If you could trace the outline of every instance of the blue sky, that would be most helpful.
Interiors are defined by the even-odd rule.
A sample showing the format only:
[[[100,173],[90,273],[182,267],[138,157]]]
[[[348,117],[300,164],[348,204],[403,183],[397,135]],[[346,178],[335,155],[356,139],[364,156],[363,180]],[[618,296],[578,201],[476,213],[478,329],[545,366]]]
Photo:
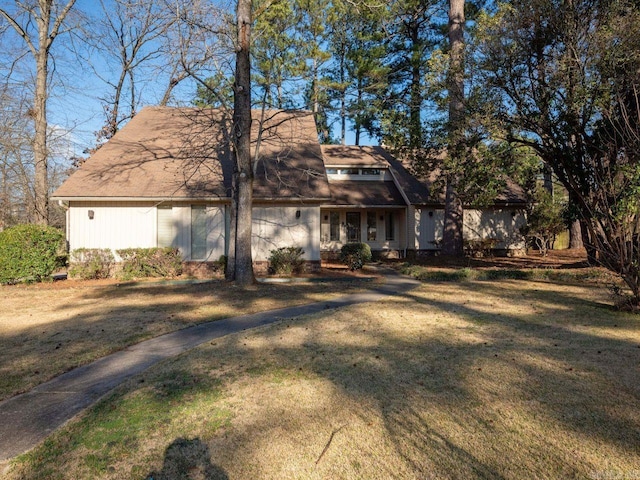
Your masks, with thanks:
[[[70,38],[59,37],[54,45],[56,85],[50,99],[49,122],[61,130],[66,128],[69,132],[66,150],[72,154],[81,155],[83,151],[94,146],[96,140],[95,133],[103,126],[105,119],[103,104],[100,99],[111,92],[107,84],[98,78],[98,74],[107,79],[119,74],[118,65],[109,65],[109,56],[97,50],[90,52],[79,44],[73,53],[64,47],[71,45]],[[150,69],[145,72],[141,72],[138,76],[139,83],[140,107],[159,104],[165,83],[160,78],[156,78]],[[78,0],[75,7],[89,17],[89,27],[104,14],[99,2],[95,0]],[[195,93],[195,83],[187,80],[176,89],[173,104],[190,105]],[[360,139],[362,144],[378,143],[363,134]],[[355,139],[353,132],[347,131],[347,143],[353,143]],[[339,133],[336,129],[333,137],[339,137]],[[27,69],[30,59],[27,59],[25,65]]]

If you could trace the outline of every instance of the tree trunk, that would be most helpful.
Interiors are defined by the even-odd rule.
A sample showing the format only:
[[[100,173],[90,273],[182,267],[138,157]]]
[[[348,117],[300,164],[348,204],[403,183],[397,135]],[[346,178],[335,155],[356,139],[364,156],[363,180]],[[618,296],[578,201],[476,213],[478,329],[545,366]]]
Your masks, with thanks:
[[[412,45],[411,60],[411,76],[410,99],[410,144],[411,148],[417,148],[422,146],[422,129],[421,118],[422,96],[422,77],[421,72],[422,56],[420,50],[419,25],[415,20],[409,25]]]
[[[447,179],[445,194],[445,201],[444,224],[442,254],[452,256],[462,256],[464,252],[463,247],[463,237],[462,233],[463,227],[463,208],[462,203],[457,193],[457,180],[453,175]]]
[[[238,42],[237,47],[234,98],[233,131],[237,169],[236,177],[237,197],[235,246],[235,281],[240,285],[246,286],[255,282],[253,270],[251,244],[252,228],[252,206],[253,172],[251,158],[251,109],[250,60],[249,50],[250,46],[251,9],[252,5],[251,0],[238,0],[237,11]]]
[[[40,47],[36,59],[36,84],[33,111],[35,132],[33,143],[33,151],[35,167],[35,186],[34,219],[36,223],[48,225],[48,179],[47,114],[46,110],[47,100],[48,60],[48,49],[43,47],[47,41],[47,31],[40,28]]]
[[[69,0],[59,12],[57,17],[52,18],[54,0],[38,0],[38,9],[30,2],[15,2],[28,16],[28,23],[37,25],[37,43],[29,34],[13,17],[0,7],[0,16],[4,17],[24,41],[32,54],[36,64],[35,92],[32,113],[34,124],[33,152],[35,168],[34,197],[33,205],[34,209],[34,222],[41,224],[48,224],[49,184],[48,180],[47,111],[48,89],[48,63],[51,46],[58,34],[64,20],[76,1]]]
[[[460,164],[465,153],[464,143],[464,117],[465,113],[464,98],[464,10],[464,0],[450,0],[449,22],[450,62],[447,81],[449,93],[449,156],[455,170],[456,165]],[[446,177],[444,224],[442,254],[459,256],[463,254],[463,214],[462,203],[457,191],[459,180],[458,173],[448,173]]]
[[[576,219],[571,224],[569,230],[569,249],[580,249],[584,247],[582,236],[582,231],[580,221]]]

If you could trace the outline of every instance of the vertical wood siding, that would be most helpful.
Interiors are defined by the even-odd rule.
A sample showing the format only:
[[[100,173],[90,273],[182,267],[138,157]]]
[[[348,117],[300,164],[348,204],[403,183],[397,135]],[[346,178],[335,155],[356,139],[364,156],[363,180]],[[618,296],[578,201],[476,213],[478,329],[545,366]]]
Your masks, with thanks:
[[[71,250],[79,248],[110,248],[114,250],[128,248],[147,248],[156,246],[156,209],[154,203],[122,202],[71,202],[69,209],[69,245]],[[89,210],[94,211],[94,219],[89,219]]]
[[[294,246],[300,247],[305,251],[304,259],[315,261],[320,260],[320,208],[316,206],[254,206],[252,214],[253,260],[258,261],[266,261],[270,255],[270,251],[277,248]],[[300,211],[300,217],[296,218],[296,211]]]
[[[524,214],[516,209],[507,208],[503,209],[464,209],[464,218],[463,235],[465,240],[495,239],[499,241],[496,248],[505,249],[520,249],[525,247],[524,240],[519,230],[526,222]],[[427,250],[438,249],[437,243],[442,240],[444,217],[442,210],[428,209],[417,209],[415,216],[415,232],[419,235],[418,244],[420,249]],[[432,212],[431,217],[428,212]]]

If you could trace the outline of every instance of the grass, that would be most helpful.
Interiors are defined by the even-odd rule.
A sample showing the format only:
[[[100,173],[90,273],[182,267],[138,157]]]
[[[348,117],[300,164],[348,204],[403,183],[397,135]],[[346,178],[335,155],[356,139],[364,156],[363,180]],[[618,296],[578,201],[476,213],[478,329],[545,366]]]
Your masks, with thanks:
[[[590,285],[560,285],[547,281],[501,279],[492,281],[430,282],[403,296],[299,318],[220,339],[159,365],[121,386],[108,397],[57,432],[37,448],[13,462],[7,480],[48,478],[160,479],[165,478],[381,479],[396,478],[637,478],[640,474],[640,332],[637,316],[612,309],[606,288]]]
[[[72,281],[26,286],[0,286],[0,400],[28,390],[57,375],[138,342],[195,324],[260,311],[323,300],[347,291],[353,291],[370,285],[358,280],[336,283],[332,281],[294,284],[259,284],[246,290],[217,281],[201,284],[162,282],[120,285],[106,282],[82,282]]]
[[[554,268],[473,268],[469,267],[459,268],[449,268],[433,267],[420,265],[404,264],[398,268],[401,273],[412,276],[422,281],[448,281],[453,282],[477,280],[502,280],[506,279],[521,280],[531,280],[550,281],[562,283],[607,283],[616,284],[620,281],[609,272],[601,268],[560,269]]]

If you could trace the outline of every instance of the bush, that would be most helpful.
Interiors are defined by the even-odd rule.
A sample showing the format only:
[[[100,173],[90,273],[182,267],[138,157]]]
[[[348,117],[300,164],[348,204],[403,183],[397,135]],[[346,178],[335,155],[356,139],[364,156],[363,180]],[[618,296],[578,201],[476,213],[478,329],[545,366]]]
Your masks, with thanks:
[[[168,247],[166,248],[134,248],[117,250],[116,253],[122,258],[122,264],[118,277],[124,280],[129,280],[134,278],[157,277],[174,277],[182,274],[182,260],[178,249]]]
[[[269,273],[279,275],[290,275],[294,273],[302,273],[305,261],[302,257],[305,253],[303,249],[299,247],[282,247],[271,251],[270,250],[269,265]]]
[[[84,280],[93,279],[109,278],[115,260],[111,249],[92,249],[80,248],[72,251],[71,256],[69,274],[72,277],[79,278]]]
[[[66,261],[64,234],[60,230],[47,226],[26,224],[12,227],[0,232],[0,284],[10,284],[22,282],[42,281],[49,278],[56,269],[65,265]]]
[[[364,264],[372,260],[372,254],[369,245],[365,243],[350,243],[345,245],[341,248],[340,257],[340,261],[344,263],[353,271],[363,268]]]

